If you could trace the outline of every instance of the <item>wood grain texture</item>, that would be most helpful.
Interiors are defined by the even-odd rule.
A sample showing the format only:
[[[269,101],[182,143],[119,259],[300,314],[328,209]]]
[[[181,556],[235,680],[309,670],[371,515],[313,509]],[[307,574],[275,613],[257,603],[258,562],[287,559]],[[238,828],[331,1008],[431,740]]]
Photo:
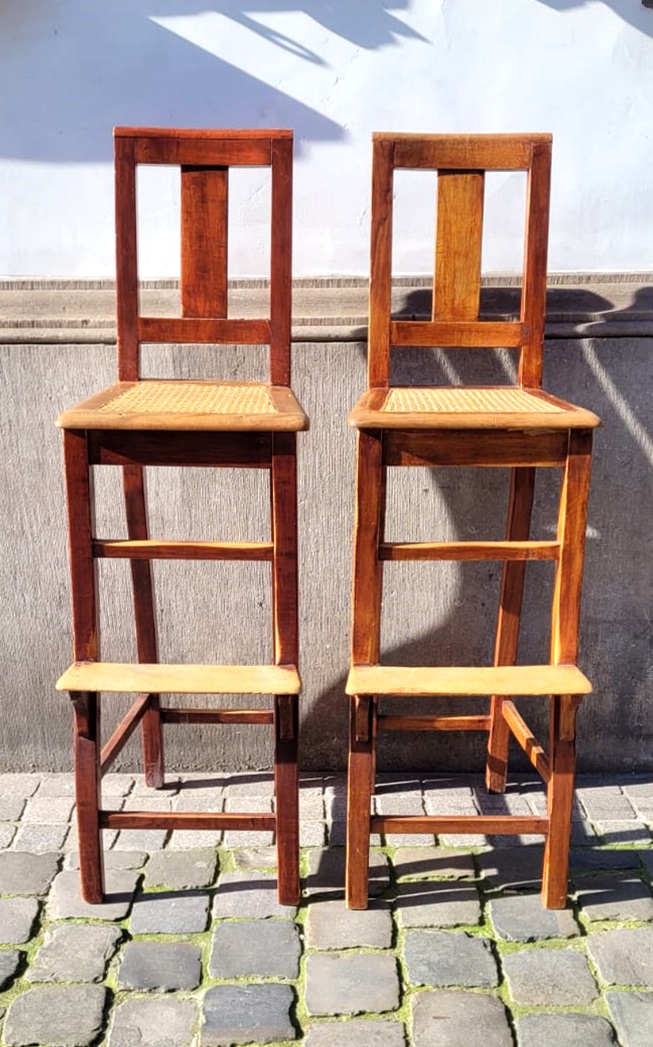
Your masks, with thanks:
[[[74,768],[79,860],[82,898],[90,904],[98,904],[103,901],[104,883],[104,865],[100,826],[100,751],[101,731],[100,704],[95,694],[75,691],[71,695],[74,717]]]
[[[117,346],[118,358],[118,378],[122,381],[136,381],[140,375],[138,320],[139,306],[138,293],[136,179],[134,144],[132,138],[114,138],[115,189],[116,269]]]
[[[183,317],[226,318],[228,307],[228,199],[229,169],[225,167],[194,168],[181,166],[181,309]]]
[[[298,905],[300,900],[299,839],[299,790],[298,745],[299,728],[298,701],[297,696],[275,696],[275,730],[274,771],[276,806],[275,830],[276,834],[278,877],[278,899],[281,905]]]
[[[272,561],[273,544],[265,542],[221,542],[170,540],[151,540],[95,540],[92,545],[95,558],[142,560],[168,559],[173,560]]]
[[[383,435],[384,463],[391,466],[454,466],[489,467],[558,466],[564,464],[568,440],[566,432],[541,432],[536,439],[532,433],[487,430],[482,441],[474,430],[444,430],[435,431],[416,431],[387,430]]]
[[[380,559],[387,561],[439,561],[443,560],[462,561],[537,561],[557,560],[560,547],[557,542],[535,541],[518,541],[509,540],[493,542],[474,541],[466,542],[457,542],[381,543],[379,551]]]
[[[485,320],[473,322],[467,319],[445,318],[426,321],[399,320],[390,322],[390,344],[397,347],[483,348],[519,348],[529,334],[526,324],[516,321],[493,321]],[[446,266],[446,259],[440,265]]]
[[[103,776],[111,767],[129,739],[142,721],[150,707],[151,694],[144,694],[139,696],[117,726],[101,751],[101,772]]]
[[[272,142],[269,136],[258,138],[225,139],[221,137],[179,136],[172,137],[156,136],[139,136],[134,139],[134,153],[137,164],[161,164],[181,166],[268,166],[270,162]]]
[[[373,141],[372,180],[370,289],[369,308],[368,363],[368,386],[372,388],[386,387],[389,381],[390,365],[390,335],[392,264],[393,184],[394,144],[390,141]]]
[[[271,150],[272,180],[271,217],[272,226],[270,285],[270,380],[274,385],[289,385],[291,380],[291,357],[290,353],[292,300],[292,202],[293,146],[292,138],[274,140]]]
[[[547,908],[562,909],[566,906],[575,770],[575,730],[576,714],[581,700],[579,696],[554,696],[551,700],[550,731],[550,779],[547,792],[547,805],[550,822],[550,830],[545,847],[542,888],[542,901]]]
[[[68,550],[71,580],[73,631],[73,650],[75,659],[89,661],[99,657],[96,593],[96,567],[93,557],[93,496],[91,470],[89,466],[86,433],[68,430],[64,435],[64,447],[68,532]]]
[[[378,132],[373,135],[374,143],[393,142],[395,153],[395,165],[399,168],[420,168],[438,170],[527,170],[532,162],[532,153],[535,146],[551,143],[551,134],[528,134],[448,135],[404,133],[392,134]]]
[[[250,710],[199,709],[195,708],[189,709],[167,707],[161,710],[161,718],[163,723],[190,724],[221,724],[232,725],[245,724],[268,725],[274,723],[274,715],[272,710],[261,709]]]
[[[437,222],[432,320],[478,321],[480,301],[484,189],[484,172],[445,171],[438,174],[437,205]]]
[[[57,682],[57,690],[78,690],[113,693],[244,694],[297,694],[302,689],[299,675],[295,667],[276,665],[218,665],[142,664],[95,662],[75,662]]]
[[[521,306],[521,318],[528,330],[529,334],[520,355],[519,374],[520,384],[532,387],[541,385],[542,377],[544,331],[546,300],[546,282],[551,164],[551,142],[538,142],[533,148],[531,165],[528,178],[526,213],[526,229],[524,249],[524,270]]]
[[[530,761],[537,771],[544,782],[548,783],[550,776],[549,760],[543,747],[537,740],[516,707],[512,700],[506,699],[501,703],[500,714],[507,727],[523,750]]]
[[[385,470],[382,463],[383,448],[380,435],[359,431],[357,439],[357,464],[354,532],[354,569],[352,607],[353,613],[352,628],[351,659],[353,664],[378,662],[380,654],[380,620],[382,585],[382,563],[377,552],[383,535],[383,514],[385,503]]]
[[[296,439],[292,434],[281,434],[274,437],[272,454],[271,487],[272,536],[274,549],[272,565],[273,587],[273,634],[275,663],[279,665],[290,664],[297,665],[299,644],[298,629],[297,519]]]
[[[345,894],[347,907],[351,909],[367,909],[368,900],[370,828],[371,799],[373,790],[373,773],[374,769],[372,752],[376,734],[372,721],[375,715],[375,704],[369,696],[350,701],[350,721],[347,788],[346,845],[346,873]],[[361,718],[366,720],[366,728],[361,730]]]
[[[237,468],[270,468],[272,440],[269,432],[240,432],[236,440],[232,433],[193,431],[144,431],[96,430],[89,433],[89,453],[92,464],[105,465],[121,465],[133,463],[155,466],[191,466]]]
[[[252,813],[197,812],[111,811],[100,811],[100,824],[102,828],[113,829],[138,829],[143,830],[158,829],[168,831],[172,830],[265,831],[274,831],[276,826],[276,818],[274,814]]]
[[[410,815],[405,816],[385,815],[373,815],[370,819],[371,832],[389,833],[468,834],[515,835],[529,833],[546,835],[549,828],[549,818],[531,816],[497,815],[454,815],[450,816]]]
[[[478,716],[445,716],[405,715],[407,716],[383,714],[378,716],[378,723],[379,729],[390,730],[417,731],[427,730],[432,731],[485,731],[489,729],[490,723],[490,718],[484,715]]]
[[[493,694],[531,696],[558,694],[587,694],[591,692],[591,684],[575,665],[539,665],[483,667],[423,667],[364,665],[358,664],[351,667],[346,686],[346,693],[350,695],[441,696],[480,696]]]
[[[517,660],[525,575],[525,563],[504,563],[502,575],[495,639],[494,665],[514,665]],[[507,541],[525,541],[529,538],[535,483],[535,469],[513,469],[511,476],[506,531]],[[491,702],[492,727],[490,731],[486,769],[486,785],[489,791],[500,793],[505,790],[508,762],[509,740],[509,725],[502,713],[502,696],[494,695]],[[559,559],[560,547],[556,542],[556,552]]]

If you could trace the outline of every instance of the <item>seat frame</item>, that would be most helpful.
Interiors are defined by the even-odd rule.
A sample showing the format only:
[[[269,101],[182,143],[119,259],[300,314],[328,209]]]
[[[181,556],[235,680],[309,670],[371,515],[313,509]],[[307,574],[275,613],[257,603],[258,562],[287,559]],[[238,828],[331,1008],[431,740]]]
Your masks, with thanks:
[[[519,349],[518,387],[549,402],[553,399],[541,391],[551,150],[550,135],[449,136],[376,134],[373,141],[371,269],[367,391],[350,414],[349,424],[358,429],[351,663],[347,692],[350,697],[346,893],[348,907],[359,909],[367,906],[370,833],[541,833],[546,839],[541,899],[547,908],[563,908],[566,901],[575,760],[575,724],[578,707],[591,686],[577,668],[579,611],[593,428],[600,423],[595,414],[557,400],[561,412],[484,413],[383,412],[390,387],[390,353],[392,346],[511,347]],[[380,628],[384,561],[393,560],[503,561],[493,669],[382,667]],[[510,737],[514,737],[547,786],[547,816],[396,816],[371,814],[378,730],[480,730],[489,733],[485,785],[496,794],[505,791]],[[384,532],[387,468],[414,466],[510,467],[511,479],[505,542],[386,542]],[[396,320],[391,315],[393,176],[396,168],[431,169],[439,173],[434,290],[431,322]],[[487,170],[525,170],[528,174],[524,266],[519,320],[499,322],[479,318],[484,175]],[[550,666],[521,668],[517,663],[526,562],[547,559],[555,562]],[[489,695],[490,712],[472,716],[382,715],[379,706],[383,696]],[[555,542],[530,541],[530,527],[537,467],[559,467],[563,475]],[[550,719],[548,750],[537,740],[514,703],[513,694],[549,695]]]
[[[292,161],[292,131],[202,131],[119,128],[114,129],[116,190],[118,382],[135,383],[140,380],[140,346],[142,342],[270,344],[270,391],[279,393],[281,408],[292,398],[288,415],[245,420],[236,416],[196,417],[131,418],[122,428],[119,420],[94,414],[92,401],[64,413],[57,422],[64,431],[64,441],[73,614],[74,663],[57,685],[70,692],[74,713],[75,776],[82,894],[87,902],[100,903],[105,893],[101,829],[150,828],[275,831],[278,856],[278,895],[280,903],[294,905],[299,901],[298,740],[298,638],[296,432],[309,424],[290,392]],[[275,813],[111,811],[102,807],[101,780],[137,727],[141,728],[146,785],[159,789],[164,783],[164,723],[270,724],[274,731]],[[151,559],[262,560],[271,564],[274,666],[175,666],[159,664]],[[144,468],[164,465],[268,469],[271,495],[271,541],[258,543],[158,541],[149,539]],[[182,263],[180,318],[143,317],[139,312],[136,229],[136,165],[169,164],[181,166]],[[227,234],[228,170],[235,166],[269,166],[272,180],[270,316],[262,321],[227,318]],[[97,613],[97,560],[109,556],[130,560],[138,665],[100,662]],[[122,468],[128,540],[100,540],[94,534],[92,469],[106,464]],[[252,693],[273,695],[270,709],[231,710],[161,707],[161,693]],[[101,739],[101,692],[136,693],[135,703],[103,747]]]

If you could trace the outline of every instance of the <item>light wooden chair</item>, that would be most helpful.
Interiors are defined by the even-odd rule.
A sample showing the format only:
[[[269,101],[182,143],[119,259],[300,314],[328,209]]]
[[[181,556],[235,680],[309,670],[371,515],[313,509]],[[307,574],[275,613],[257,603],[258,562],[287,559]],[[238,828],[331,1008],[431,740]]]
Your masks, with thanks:
[[[102,902],[104,888],[101,830],[128,828],[274,830],[278,844],[278,900],[289,905],[299,900],[297,735],[300,682],[298,667],[296,473],[296,432],[309,428],[306,416],[290,389],[292,165],[292,131],[204,131],[119,128],[114,131],[116,188],[118,383],[63,413],[56,423],[64,432],[75,659],[56,686],[70,692],[75,715],[75,774],[82,896],[90,903]],[[163,723],[270,724],[274,729],[276,813],[198,813],[103,810],[100,780],[137,726],[141,724],[146,782],[156,789],[164,780]],[[155,559],[265,561],[272,564],[274,665],[187,665],[159,663],[151,566]],[[272,540],[268,542],[164,541],[149,539],[143,468],[163,465],[260,468],[270,470]],[[136,169],[138,164],[167,164],[181,167],[181,317],[171,318],[140,315],[137,263]],[[227,316],[227,232],[229,167],[271,167],[271,265],[269,317],[233,320]],[[270,345],[269,383],[140,379],[141,343],[217,343]],[[131,565],[138,665],[101,662],[97,628],[96,563],[102,557],[129,559]],[[122,467],[128,540],[109,540],[93,534],[92,466]],[[162,708],[159,696],[166,694],[270,694],[274,699],[270,709],[231,710]],[[100,732],[100,693],[127,692],[136,696],[130,711],[103,747]]]
[[[546,837],[542,898],[548,908],[565,907],[575,758],[576,711],[591,684],[576,666],[580,596],[593,428],[600,424],[597,416],[541,391],[551,150],[549,135],[444,136],[375,134],[373,144],[371,275],[367,390],[350,415],[349,424],[358,430],[351,668],[346,689],[350,699],[346,897],[350,908],[366,908],[370,833],[541,833]],[[486,783],[492,793],[505,790],[509,739],[512,733],[547,786],[547,816],[371,816],[378,730],[440,730],[481,730],[489,732]],[[383,563],[402,560],[495,560],[504,562],[493,666],[432,668],[381,666],[380,621]],[[512,470],[506,541],[420,543],[388,542],[384,539],[386,468],[412,465],[506,467]],[[437,225],[432,319],[426,323],[392,318],[391,273],[394,169],[437,170]],[[479,319],[484,176],[487,170],[528,172],[524,264],[519,320],[503,322]],[[519,350],[518,385],[476,388],[394,387],[390,385],[390,349],[405,347],[505,347]],[[555,565],[550,664],[516,665],[525,567],[528,560],[553,560]],[[378,704],[384,696],[485,696],[491,697],[490,711],[474,716],[381,715]],[[536,467],[561,467],[563,476],[556,540],[528,540]],[[550,695],[550,735],[548,752],[537,742],[513,701],[513,696]]]

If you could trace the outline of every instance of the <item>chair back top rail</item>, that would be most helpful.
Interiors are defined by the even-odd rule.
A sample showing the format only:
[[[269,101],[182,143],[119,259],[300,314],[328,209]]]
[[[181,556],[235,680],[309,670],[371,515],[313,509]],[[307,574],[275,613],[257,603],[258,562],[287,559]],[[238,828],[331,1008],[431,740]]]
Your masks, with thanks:
[[[438,135],[377,133],[373,135],[372,213],[368,388],[389,387],[391,347],[409,346],[472,347],[511,347],[520,349],[519,384],[535,389],[541,386],[545,304],[552,135]],[[398,169],[425,169],[437,172],[437,209],[434,258],[434,283],[431,322],[417,322],[391,318],[394,171]],[[497,323],[479,320],[485,184],[486,171],[526,171],[527,184],[520,320]]]
[[[146,342],[269,344],[271,384],[290,385],[292,202],[292,171],[293,135],[291,130],[205,130],[114,127],[118,360],[118,376],[120,381],[134,381],[140,378],[140,344]],[[181,182],[181,316],[173,318],[142,317],[139,310],[136,175],[139,163],[179,166]],[[269,316],[255,319],[227,318],[229,167],[271,167],[271,239]]]

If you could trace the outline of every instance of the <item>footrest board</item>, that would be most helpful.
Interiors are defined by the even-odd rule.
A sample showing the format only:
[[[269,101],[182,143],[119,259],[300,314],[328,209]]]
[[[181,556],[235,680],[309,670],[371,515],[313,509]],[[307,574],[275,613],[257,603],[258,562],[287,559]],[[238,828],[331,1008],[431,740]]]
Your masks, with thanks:
[[[474,696],[478,695],[521,696],[587,694],[591,692],[591,683],[577,667],[570,665],[535,665],[531,666],[470,667],[407,667],[385,666],[353,666],[349,674],[346,687],[347,695],[438,696]]]
[[[301,689],[301,680],[296,667],[269,665],[221,665],[143,664],[96,662],[76,662],[57,681],[57,690],[124,693],[219,694],[255,694],[288,695],[298,694]]]

